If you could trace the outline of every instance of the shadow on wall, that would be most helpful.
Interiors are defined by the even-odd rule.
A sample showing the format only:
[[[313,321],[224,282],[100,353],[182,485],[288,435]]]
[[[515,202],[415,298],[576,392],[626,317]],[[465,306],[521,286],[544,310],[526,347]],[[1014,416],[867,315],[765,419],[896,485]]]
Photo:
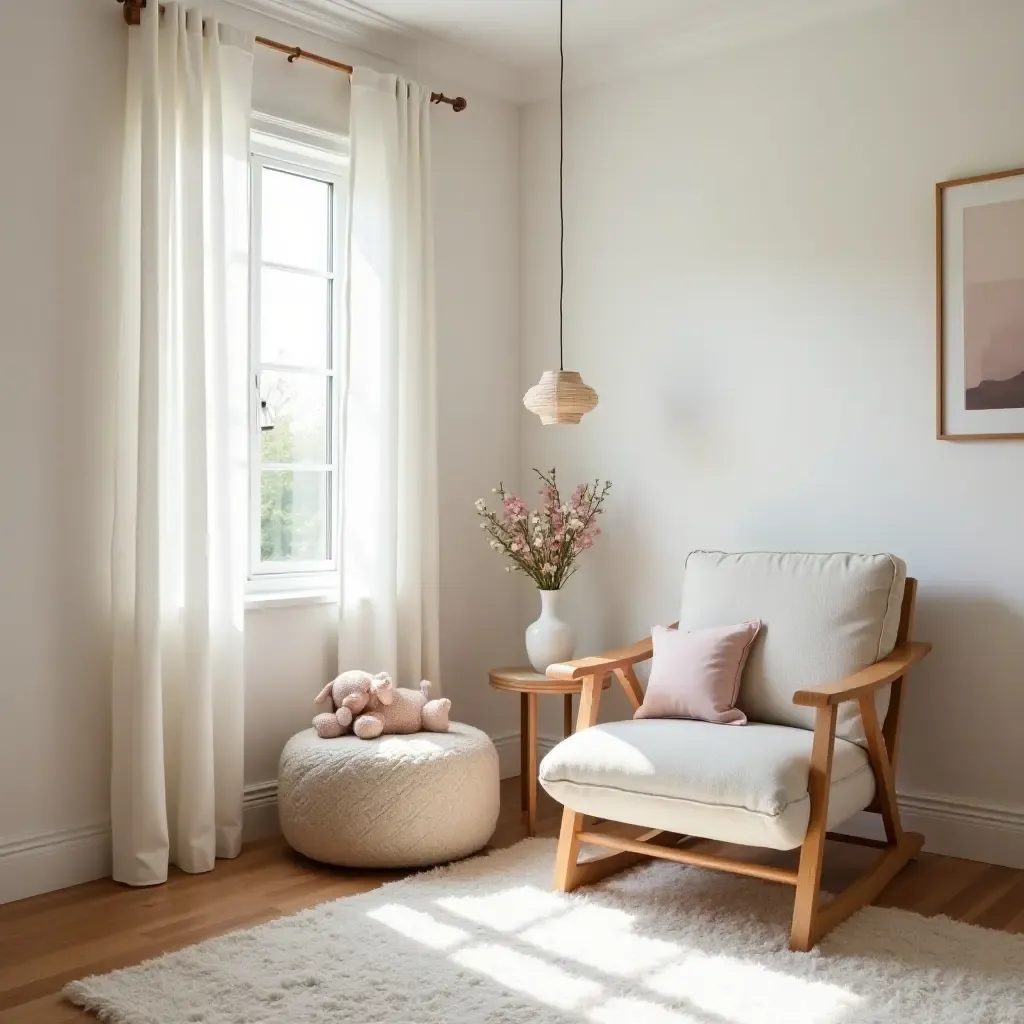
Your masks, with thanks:
[[[901,758],[901,780],[907,790],[933,792],[970,798],[984,793],[986,801],[1020,807],[1020,779],[1024,764],[1020,744],[1007,747],[1005,728],[994,728],[994,721],[1019,722],[1024,718],[1024,610],[985,592],[931,588],[926,579],[920,582],[913,637],[934,644],[931,656],[909,676]]]
[[[647,550],[651,545],[643,532],[635,502],[624,501],[614,514],[614,519],[608,518],[612,527],[602,524],[604,535],[598,541],[605,541],[606,549],[589,567],[592,612],[590,628],[597,631],[605,646],[616,646],[639,638],[620,635],[624,624],[632,622],[637,613],[634,578],[641,574],[639,562],[648,557]]]

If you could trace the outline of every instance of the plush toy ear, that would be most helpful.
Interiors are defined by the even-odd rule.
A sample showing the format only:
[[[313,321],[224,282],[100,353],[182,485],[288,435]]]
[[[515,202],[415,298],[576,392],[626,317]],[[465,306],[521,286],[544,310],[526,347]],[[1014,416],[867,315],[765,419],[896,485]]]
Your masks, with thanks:
[[[314,700],[314,704],[320,704],[332,694],[333,682],[326,685]]]
[[[389,675],[385,673],[380,673],[374,679],[372,690],[373,693],[382,705],[389,705],[394,701],[393,683]]]

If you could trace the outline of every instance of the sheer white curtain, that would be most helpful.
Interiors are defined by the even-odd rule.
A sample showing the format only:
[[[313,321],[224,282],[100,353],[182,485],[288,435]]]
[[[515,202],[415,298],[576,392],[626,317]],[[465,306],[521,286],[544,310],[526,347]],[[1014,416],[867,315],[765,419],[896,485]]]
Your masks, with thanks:
[[[344,426],[345,454],[341,502],[342,568],[339,639],[339,667],[389,671],[400,685],[415,686],[421,678],[430,678],[438,691],[438,520],[433,243],[430,169],[429,92],[398,77],[355,68],[351,88],[351,170],[348,251],[349,285],[349,322]]]
[[[241,840],[243,773],[243,599],[247,478],[247,330],[248,144],[253,40],[174,2],[145,6],[140,27],[130,32],[122,215],[123,249],[122,324],[118,364],[116,483],[112,552],[113,680],[112,822],[114,878],[143,886],[166,880],[169,861],[190,872],[210,870],[216,857],[237,856]]]

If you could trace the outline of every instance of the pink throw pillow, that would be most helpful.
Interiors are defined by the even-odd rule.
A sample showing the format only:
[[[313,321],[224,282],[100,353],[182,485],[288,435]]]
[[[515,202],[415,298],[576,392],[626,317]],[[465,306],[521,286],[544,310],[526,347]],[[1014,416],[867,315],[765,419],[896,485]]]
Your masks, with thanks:
[[[759,620],[739,624],[685,632],[660,626],[652,627],[653,660],[648,684],[642,705],[634,714],[634,719],[657,718],[677,718],[694,719],[716,724],[744,725],[747,721],[745,714],[735,706],[739,693],[741,676],[749,651],[762,625]]]

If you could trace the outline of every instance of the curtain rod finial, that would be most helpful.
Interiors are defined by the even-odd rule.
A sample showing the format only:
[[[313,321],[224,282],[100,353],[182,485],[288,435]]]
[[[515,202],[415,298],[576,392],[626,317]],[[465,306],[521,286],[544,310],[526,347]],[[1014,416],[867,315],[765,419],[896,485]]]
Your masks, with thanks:
[[[139,25],[141,21],[141,9],[146,6],[146,0],[118,0],[123,6],[123,16],[125,21],[128,25],[135,26]]]
[[[432,92],[430,99],[433,104],[446,104],[451,106],[454,112],[458,113],[466,109],[468,105],[467,100],[463,96],[453,97],[446,96],[444,93]]]

